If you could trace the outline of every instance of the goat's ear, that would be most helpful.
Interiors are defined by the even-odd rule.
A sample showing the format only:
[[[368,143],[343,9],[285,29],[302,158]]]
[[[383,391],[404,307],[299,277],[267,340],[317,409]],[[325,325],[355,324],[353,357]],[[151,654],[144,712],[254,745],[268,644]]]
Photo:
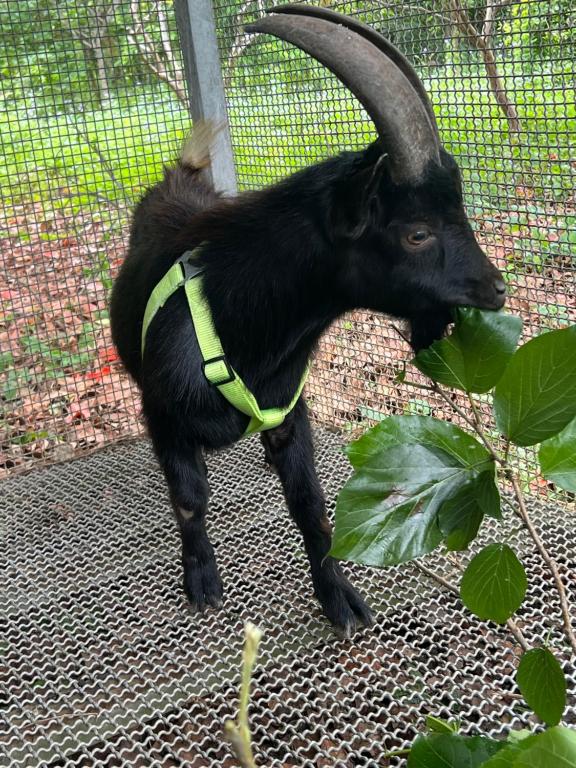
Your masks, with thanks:
[[[381,181],[386,169],[386,154],[380,154],[374,162],[361,168],[341,183],[336,192],[333,206],[331,228],[337,238],[357,240],[374,224],[380,219],[382,212],[382,200],[379,193]]]

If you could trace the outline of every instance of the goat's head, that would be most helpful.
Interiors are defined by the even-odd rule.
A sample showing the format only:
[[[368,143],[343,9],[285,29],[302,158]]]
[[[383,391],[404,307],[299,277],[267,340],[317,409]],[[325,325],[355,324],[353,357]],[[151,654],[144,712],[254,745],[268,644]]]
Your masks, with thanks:
[[[459,169],[455,161],[441,146],[434,114],[424,87],[408,61],[382,35],[358,21],[326,9],[299,5],[277,7],[272,14],[247,27],[248,31],[269,33],[296,45],[331,69],[365,107],[378,131],[379,139],[351,165],[350,172],[336,189],[329,216],[329,231],[346,256],[341,270],[346,292],[354,306],[372,308],[410,319],[412,326],[412,344],[416,349],[427,345],[442,334],[454,307],[468,305],[486,309],[499,309],[505,302],[505,286],[499,271],[491,264],[476,241],[463,207]]]

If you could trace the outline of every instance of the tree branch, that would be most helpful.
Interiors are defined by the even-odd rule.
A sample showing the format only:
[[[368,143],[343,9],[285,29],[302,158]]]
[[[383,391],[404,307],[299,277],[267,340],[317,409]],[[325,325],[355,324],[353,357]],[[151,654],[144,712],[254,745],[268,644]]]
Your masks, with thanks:
[[[492,0],[488,0],[483,28],[487,30],[489,34],[478,31],[471,21],[466,11],[462,6],[459,0],[447,0],[451,9],[457,25],[480,54],[483,60],[490,87],[496,100],[507,120],[510,132],[517,134],[520,130],[520,123],[515,106],[508,96],[505,86],[499,73],[491,42],[491,37],[496,14],[502,3]]]
[[[164,12],[157,7],[156,12],[162,40],[162,50],[164,57],[156,50],[154,41],[145,29],[145,20],[140,13],[140,5],[138,0],[132,0],[130,7],[133,24],[127,30],[127,38],[138,50],[144,63],[156,77],[167,84],[182,104],[188,106],[187,94],[183,79],[178,71],[173,51],[170,44],[166,19]]]
[[[458,588],[446,579],[417,561],[414,561],[414,565],[423,573],[437,582],[448,590],[460,599],[460,592]],[[530,646],[518,625],[511,619],[507,619],[506,625],[510,632],[524,651],[528,651]],[[460,564],[451,560],[461,571],[462,569]]]
[[[517,477],[512,474],[511,479],[518,505],[517,512],[523,521],[541,556],[548,566],[552,574],[559,597],[566,637],[574,653],[576,654],[576,639],[572,627],[568,601],[565,588],[556,562],[550,555],[544,543],[535,528],[530,518],[525,502],[524,496]]]

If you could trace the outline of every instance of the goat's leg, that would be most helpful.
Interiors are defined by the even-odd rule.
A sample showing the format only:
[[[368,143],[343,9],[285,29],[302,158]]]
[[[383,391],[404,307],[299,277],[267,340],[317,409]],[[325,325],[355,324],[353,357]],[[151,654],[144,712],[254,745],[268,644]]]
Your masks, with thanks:
[[[331,526],[326,516],[324,496],[315,470],[312,438],[305,404],[301,399],[294,410],[280,427],[261,433],[267,455],[277,469],[291,515],[301,531],[309,561],[315,594],[322,606],[323,612],[339,632],[348,638],[358,624],[369,626],[372,622],[372,615],[362,598],[345,577],[337,561],[327,555],[331,545]]]
[[[196,446],[189,448],[185,453],[177,452],[173,447],[164,450],[155,443],[156,450],[169,487],[170,497],[180,530],[182,544],[183,586],[192,608],[201,611],[207,606],[220,607],[222,603],[222,585],[215,560],[214,551],[206,532],[205,521],[209,492],[209,488],[206,476],[206,466],[200,448]]]

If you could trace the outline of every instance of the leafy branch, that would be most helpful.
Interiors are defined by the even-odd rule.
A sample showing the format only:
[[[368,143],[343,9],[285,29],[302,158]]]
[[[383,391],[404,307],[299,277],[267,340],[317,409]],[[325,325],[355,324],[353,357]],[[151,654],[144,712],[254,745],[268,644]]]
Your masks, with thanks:
[[[381,567],[413,561],[444,543],[450,564],[463,573],[459,587],[416,560],[415,566],[461,599],[467,608],[479,618],[506,625],[522,650],[516,681],[525,700],[548,726],[558,725],[566,703],[566,683],[562,668],[547,644],[532,650],[523,631],[512,618],[526,597],[527,579],[523,565],[508,543],[494,542],[480,550],[464,568],[454,552],[467,549],[477,535],[485,517],[503,518],[497,479],[508,486],[513,495],[512,508],[550,572],[560,605],[560,622],[568,649],[576,655],[576,641],[561,571],[530,517],[521,478],[510,456],[510,445],[529,446],[540,444],[539,455],[542,474],[561,488],[576,492],[576,326],[542,334],[517,348],[522,326],[518,317],[470,309],[457,310],[452,334],[418,353],[412,363],[431,380],[429,384],[407,382],[437,395],[451,407],[473,433],[466,432],[454,424],[425,416],[394,416],[385,419],[347,448],[354,472],[338,497],[332,556]],[[501,450],[474,396],[491,392],[496,425],[503,438]],[[436,765],[451,766],[459,762],[429,762],[428,743],[417,741],[410,752],[409,767]],[[487,740],[480,745],[483,761],[472,764],[491,766],[491,756],[501,749],[515,756],[517,747]],[[442,734],[449,755],[472,749],[473,745],[457,734]],[[553,751],[564,748],[565,730],[550,728]],[[470,408],[466,412],[446,387],[465,392]],[[569,734],[567,750],[572,755],[573,743]],[[442,750],[435,740],[433,752],[440,754]],[[513,761],[493,765],[516,765]]]

